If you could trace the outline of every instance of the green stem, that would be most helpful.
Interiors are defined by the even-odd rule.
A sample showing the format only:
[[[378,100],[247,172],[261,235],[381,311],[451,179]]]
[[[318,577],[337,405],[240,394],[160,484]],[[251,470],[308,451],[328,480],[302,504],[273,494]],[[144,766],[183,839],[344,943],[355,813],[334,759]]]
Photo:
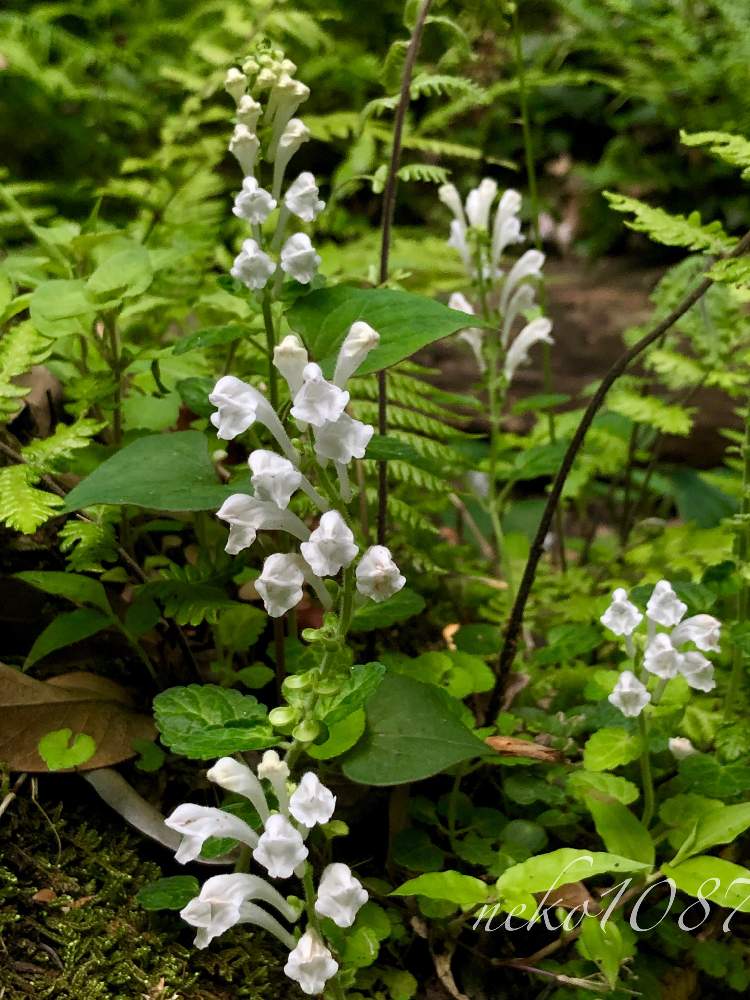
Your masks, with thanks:
[[[271,294],[267,288],[262,295],[262,312],[265,326],[268,354],[268,371],[269,399],[273,409],[278,410],[278,396],[277,373],[273,361],[273,353],[276,342],[275,331],[271,306]]]
[[[648,742],[648,728],[644,711],[639,716],[639,727],[642,744],[640,762],[643,798],[644,803],[642,817],[643,825],[648,828],[653,818],[654,810],[654,790]]]
[[[114,623],[121,633],[148,671],[152,679],[158,683],[158,677],[157,672],[153,665],[138,641],[125,626],[125,625],[117,619]]]
[[[740,582],[737,598],[737,622],[742,623],[747,620],[750,603],[748,587],[743,571],[750,549],[749,529],[747,522],[750,511],[750,405],[745,416],[745,433],[742,447],[743,469],[743,483],[740,510],[740,522],[737,529],[734,548]],[[745,659],[739,644],[735,643],[732,649],[732,667],[724,705],[723,715],[726,720],[736,713],[740,699],[745,665]]]

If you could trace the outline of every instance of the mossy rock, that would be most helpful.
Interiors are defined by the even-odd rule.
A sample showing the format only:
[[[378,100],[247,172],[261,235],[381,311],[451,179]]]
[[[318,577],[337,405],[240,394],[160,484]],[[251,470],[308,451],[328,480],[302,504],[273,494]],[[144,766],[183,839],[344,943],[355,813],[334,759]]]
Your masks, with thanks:
[[[42,783],[38,804],[32,801],[28,783],[0,819],[3,848],[0,858],[0,994],[4,1000],[212,1000],[301,1000],[301,992],[282,974],[286,953],[273,939],[245,927],[235,928],[202,952],[191,947],[191,932],[175,913],[146,913],[134,900],[139,888],[161,876],[157,850],[92,800],[78,778],[63,782],[66,796],[61,802],[55,778]]]

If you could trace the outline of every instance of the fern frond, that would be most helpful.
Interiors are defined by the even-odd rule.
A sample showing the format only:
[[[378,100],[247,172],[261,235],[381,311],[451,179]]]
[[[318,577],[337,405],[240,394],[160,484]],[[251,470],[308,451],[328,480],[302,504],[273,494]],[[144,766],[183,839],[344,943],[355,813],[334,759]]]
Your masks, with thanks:
[[[398,172],[398,178],[406,182],[424,182],[436,184],[441,184],[446,183],[450,175],[451,171],[445,168],[430,164],[414,163],[401,167]]]
[[[662,433],[683,436],[689,434],[692,427],[692,410],[676,404],[668,404],[654,396],[645,395],[619,386],[608,395],[607,405],[609,409],[639,423],[650,425]]]
[[[24,534],[32,534],[49,519],[54,516],[56,511],[63,503],[63,499],[55,494],[50,493],[36,487],[37,477],[33,471],[23,464],[18,464],[0,468],[0,520],[8,527]]]
[[[445,481],[439,478],[431,473],[408,462],[399,460],[388,460],[388,467],[389,478],[396,482],[416,487],[420,489],[429,491],[439,495],[445,491]],[[368,477],[375,477],[377,473],[377,465],[375,461],[365,460],[364,465]]]
[[[116,508],[102,507],[95,512],[90,509],[88,513],[97,517],[96,521],[69,520],[59,529],[58,536],[60,550],[65,554],[68,568],[75,572],[102,572],[105,568],[104,563],[114,563],[118,560],[117,544],[114,523],[120,517]]]
[[[0,420],[8,420],[16,414],[24,396],[30,391],[30,386],[17,385],[13,380],[31,369],[33,365],[41,363],[51,352],[51,343],[36,332],[30,323],[22,323],[8,329],[0,339]]]
[[[657,243],[716,254],[721,254],[731,249],[735,242],[726,234],[718,221],[703,225],[697,212],[693,212],[689,216],[673,215],[660,208],[656,208],[633,198],[611,192],[603,192],[611,207],[616,211],[623,213],[631,213],[635,217],[626,221],[626,225],[633,230],[646,233]]]
[[[165,617],[173,619],[177,624],[196,626],[204,621],[215,625],[221,610],[234,606],[237,602],[231,600],[220,588],[184,580],[161,580],[147,583],[138,588],[138,594],[155,598],[163,605]]]
[[[750,140],[738,135],[719,131],[705,131],[691,134],[681,130],[680,135],[680,141],[685,145],[693,147],[698,146],[708,146],[711,154],[730,166],[743,168],[740,175],[743,180],[750,180]]]
[[[400,407],[393,407],[389,413],[389,422],[392,427],[412,431],[442,441],[458,436],[464,433],[451,426],[446,425],[443,421],[427,416],[418,412]],[[357,410],[359,419],[373,424],[377,422],[377,404],[367,401],[359,402]]]
[[[347,139],[356,133],[360,126],[360,115],[355,112],[341,111],[323,115],[306,115],[304,120],[314,139],[325,142],[329,142],[335,139]]]
[[[416,99],[420,97],[442,95],[453,97],[468,97],[475,103],[486,103],[489,99],[486,91],[476,83],[466,78],[443,74],[429,74],[425,73],[415,77],[411,85],[411,98]]]
[[[387,508],[390,521],[402,531],[423,532],[430,534],[438,534],[438,530],[429,520],[419,513],[414,505],[402,501],[390,493],[387,499]],[[378,499],[377,489],[369,488],[365,491],[368,504],[376,510]]]
[[[59,424],[52,435],[46,438],[36,440],[24,447],[22,452],[24,459],[29,466],[42,473],[55,471],[59,466],[61,460],[68,459],[77,451],[88,447],[93,436],[106,426],[106,422],[83,418],[70,425]]]

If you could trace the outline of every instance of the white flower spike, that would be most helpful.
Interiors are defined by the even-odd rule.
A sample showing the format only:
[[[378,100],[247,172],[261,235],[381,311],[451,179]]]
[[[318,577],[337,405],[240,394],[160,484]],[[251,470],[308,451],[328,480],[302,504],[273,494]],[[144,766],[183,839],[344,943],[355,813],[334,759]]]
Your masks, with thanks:
[[[507,189],[501,197],[496,212],[493,227],[491,251],[491,261],[493,268],[497,268],[501,257],[506,248],[511,244],[523,242],[524,237],[520,234],[520,221],[517,217],[522,203],[521,195],[513,189]]]
[[[228,375],[219,379],[209,395],[209,400],[217,409],[210,419],[220,439],[231,440],[246,430],[257,421],[267,428],[290,460],[296,465],[298,456],[276,413],[262,393],[236,377]]]
[[[185,864],[198,858],[205,842],[210,837],[224,837],[233,839],[253,848],[259,843],[258,835],[240,818],[217,808],[200,806],[189,802],[177,807],[171,815],[165,819],[165,825],[181,834],[183,838],[175,856],[178,863]]]
[[[476,229],[486,230],[488,228],[491,206],[497,193],[497,183],[489,178],[483,178],[477,188],[470,191],[466,199],[465,207],[469,225]]]
[[[617,708],[627,717],[637,717],[651,700],[651,696],[644,685],[639,681],[631,671],[622,671],[613,692],[608,696],[608,701]]]
[[[601,623],[617,636],[631,636],[634,631],[643,619],[643,615],[628,598],[627,593],[624,589],[618,588],[613,592],[611,604],[600,618]]]
[[[249,800],[260,817],[261,822],[265,822],[269,815],[269,809],[263,789],[257,776],[248,766],[230,757],[222,757],[206,773],[207,778],[224,789],[241,795]]]
[[[317,897],[315,903],[315,911],[321,916],[330,917],[338,927],[347,928],[352,926],[359,910],[368,900],[368,893],[353,875],[349,867],[342,863],[332,863],[324,869],[319,883]]]
[[[232,211],[234,215],[247,221],[252,225],[261,225],[276,207],[276,201],[267,191],[260,187],[257,180],[251,176],[244,179],[242,189],[236,197]],[[257,258],[259,249],[256,242],[255,247],[255,253]]]
[[[289,212],[306,222],[312,222],[325,207],[325,202],[319,199],[319,190],[316,184],[314,175],[309,172],[302,172],[288,188],[284,197],[284,204]]]
[[[296,943],[294,938],[274,917],[252,904],[250,900],[260,900],[272,906],[290,922],[297,918],[297,910],[285,901],[279,892],[265,880],[257,876],[243,873],[221,874],[210,878],[203,885],[198,896],[191,900],[180,912],[182,919],[197,930],[194,945],[200,949],[206,948],[212,940],[239,923],[252,923],[269,931],[288,947],[294,947]]]
[[[306,772],[302,777],[296,789],[291,796],[289,803],[289,812],[297,822],[310,829],[317,824],[325,824],[332,818],[335,809],[336,798],[327,787],[322,784],[314,772]]]
[[[527,362],[530,349],[538,343],[554,344],[554,342],[550,335],[552,325],[550,320],[545,317],[539,317],[525,326],[512,342],[506,354],[504,369],[504,374],[507,381],[511,382],[518,367]]]
[[[271,501],[281,508],[286,510],[292,496],[298,489],[302,489],[319,508],[324,511],[328,509],[328,503],[314,488],[305,476],[287,459],[271,451],[258,449],[249,454],[248,463],[251,473],[251,482],[258,499]]]
[[[278,141],[274,156],[275,157],[272,191],[273,195],[277,200],[280,196],[281,188],[287,165],[300,146],[310,138],[310,132],[300,119],[292,118],[287,124]]]
[[[683,656],[673,646],[669,636],[665,633],[659,633],[651,641],[645,650],[643,665],[647,671],[663,679],[670,679],[676,676],[682,666]]]
[[[318,577],[334,576],[343,568],[348,567],[358,553],[358,547],[354,542],[354,535],[338,511],[330,510],[322,515],[319,525],[311,534],[308,540],[300,546],[301,554]]]
[[[720,640],[721,624],[715,617],[705,614],[700,614],[686,619],[676,626],[671,636],[672,642],[676,647],[691,641],[702,651],[720,652]]]
[[[274,618],[279,618],[298,604],[303,596],[304,574],[299,564],[299,557],[292,554],[278,553],[269,556],[265,559],[261,573],[255,582],[256,591],[261,596],[267,613]]]
[[[466,270],[469,274],[473,274],[475,270],[471,254],[466,237],[466,225],[458,219],[453,219],[450,224],[450,236],[447,242],[448,246],[456,250],[459,254]]]
[[[293,417],[317,428],[322,428],[326,423],[338,421],[349,401],[349,393],[325,379],[319,366],[311,362],[303,369],[303,385],[295,395],[291,412]]]
[[[504,315],[501,338],[502,347],[506,348],[509,340],[510,334],[517,318],[533,307],[535,300],[535,289],[533,285],[528,283],[522,283],[511,296]]]
[[[348,380],[357,370],[372,350],[378,346],[380,339],[379,333],[364,321],[356,321],[351,326],[339,350],[333,378],[333,383],[341,388],[345,386]]]
[[[303,233],[297,233],[288,238],[281,250],[281,269],[300,284],[309,284],[315,276],[322,259],[317,253],[311,243],[309,236]]]
[[[669,738],[668,744],[669,750],[672,755],[678,762],[696,753],[696,749],[688,738],[681,737]]]
[[[315,930],[309,928],[302,936],[294,949],[290,953],[283,970],[289,978],[297,982],[304,993],[308,995],[315,995],[323,993],[327,981],[335,975],[339,968],[338,964]]]
[[[290,394],[293,398],[302,387],[304,380],[304,370],[309,362],[308,352],[296,334],[288,334],[274,349],[274,365],[284,378],[290,390]]]
[[[308,851],[298,830],[284,816],[274,812],[266,822],[262,833],[253,852],[254,859],[266,869],[273,878],[288,878],[294,873],[294,869],[308,857]]]
[[[463,207],[459,193],[456,187],[450,183],[442,184],[438,189],[438,198],[453,214],[455,218],[465,229],[466,225],[466,219]]]
[[[527,279],[536,279],[540,277],[545,258],[544,254],[534,249],[530,249],[525,252],[516,262],[510,270],[503,285],[500,300],[500,312],[505,315],[512,294],[521,283]]]
[[[229,144],[229,150],[239,163],[245,177],[253,175],[256,160],[260,145],[258,138],[246,125],[239,123],[235,128]]]
[[[392,558],[390,550],[384,546],[376,545],[368,548],[357,566],[355,573],[357,589],[360,593],[378,603],[386,600],[402,589],[406,581]]]
[[[243,242],[241,251],[235,259],[229,273],[251,290],[256,291],[263,289],[276,269],[276,265],[266,253],[261,250],[257,242],[250,238]]]
[[[235,555],[253,544],[259,530],[284,530],[305,542],[309,536],[309,530],[301,520],[290,511],[281,509],[273,502],[260,500],[245,494],[232,494],[217,512],[216,516],[230,524],[229,536],[225,549],[230,554]]]
[[[687,610],[687,605],[678,598],[669,582],[665,580],[661,580],[656,584],[647,604],[646,613],[650,620],[665,627],[672,627],[678,625]]]
[[[459,332],[458,337],[469,345],[475,357],[479,371],[483,373],[487,366],[483,354],[484,331],[476,327],[469,327]],[[462,293],[454,291],[449,298],[448,307],[470,315],[475,315],[475,309]]]

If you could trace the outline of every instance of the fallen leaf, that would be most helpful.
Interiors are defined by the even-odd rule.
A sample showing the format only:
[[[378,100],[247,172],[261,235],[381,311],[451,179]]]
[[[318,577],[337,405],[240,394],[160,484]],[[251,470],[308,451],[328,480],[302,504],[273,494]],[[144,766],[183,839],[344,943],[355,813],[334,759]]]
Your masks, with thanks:
[[[32,902],[39,903],[50,903],[57,899],[57,895],[51,888],[44,888],[36,892],[32,897]]]
[[[537,893],[533,894],[539,903],[548,895],[548,905],[560,906],[570,910],[580,907],[588,907],[585,911],[590,914],[597,914],[601,909],[582,882],[576,882],[557,886],[551,891]]]
[[[523,757],[549,763],[557,763],[564,760],[564,756],[560,751],[529,741],[511,737],[499,736],[486,737],[485,743],[502,755],[513,757]]]
[[[6,762],[12,771],[47,772],[48,768],[38,752],[38,742],[48,733],[66,728],[74,734],[84,733],[94,740],[96,747],[94,755],[76,768],[67,770],[85,771],[110,766],[137,755],[132,745],[134,739],[153,740],[156,734],[153,720],[132,710],[132,699],[121,686],[110,680],[90,673],[78,672],[59,676],[44,682],[34,679],[9,666],[0,664],[0,707],[3,723],[0,733],[0,759]]]

